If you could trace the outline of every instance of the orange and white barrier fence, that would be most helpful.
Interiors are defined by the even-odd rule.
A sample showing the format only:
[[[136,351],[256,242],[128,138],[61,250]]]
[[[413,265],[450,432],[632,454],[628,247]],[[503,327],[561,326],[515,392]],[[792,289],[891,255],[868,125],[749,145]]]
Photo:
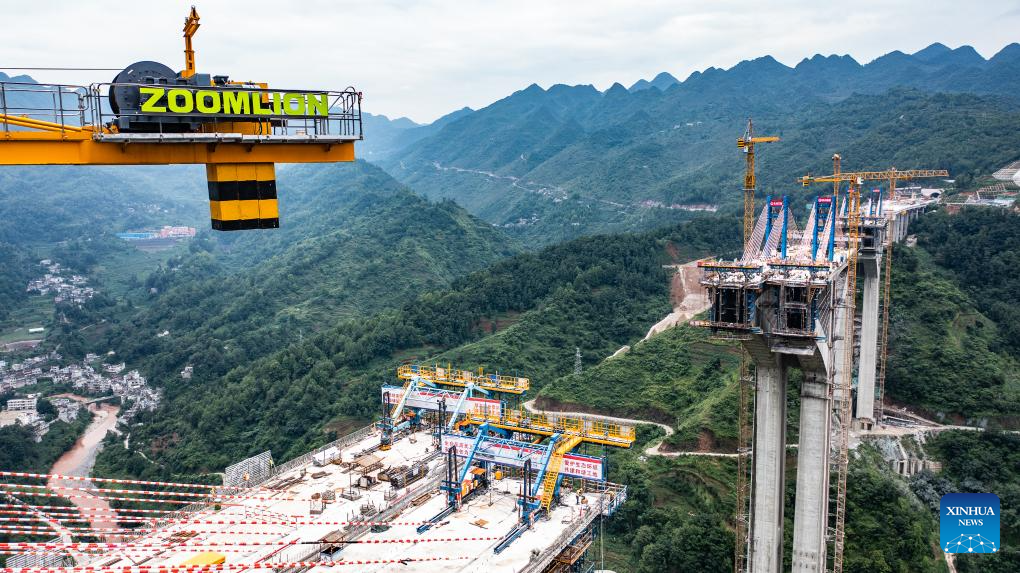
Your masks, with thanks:
[[[80,551],[134,549],[142,549],[185,548],[192,549],[230,547],[289,546],[294,545],[317,545],[330,544],[319,540],[295,540],[240,542],[203,542],[190,540],[183,543],[171,543],[167,542],[155,543],[74,543],[49,542],[43,543],[21,542],[0,543],[0,552],[23,551],[62,551],[67,550]],[[503,536],[477,536],[473,537],[451,537],[439,538],[417,537],[408,538],[351,540],[339,542],[345,544],[408,544],[465,542],[502,540]]]
[[[55,486],[28,484],[16,484],[0,483],[0,488],[9,489],[15,488],[35,490],[70,491],[122,494],[130,494],[164,496],[175,496],[195,498],[188,502],[203,501],[214,502],[220,500],[234,500],[279,501],[311,501],[311,499],[305,499],[282,497],[267,497],[229,494],[230,495],[173,491],[102,488],[88,487]],[[38,495],[32,491],[18,492],[28,495]]]
[[[191,488],[216,489],[223,486],[214,485],[174,482],[168,482],[122,479],[93,477],[74,476],[59,474],[45,474],[11,471],[0,471],[0,477],[12,477],[46,479],[56,479],[72,481],[90,482],[113,483],[131,485],[161,486],[166,487]]]
[[[469,556],[459,557],[440,556],[436,557],[368,560],[276,562],[204,564],[200,565],[135,565],[119,567],[112,566],[108,567],[81,566],[75,567],[12,567],[0,568],[0,573],[168,573],[195,573],[205,571],[235,571],[251,569],[281,569],[345,566],[352,565],[401,564],[421,562],[432,562],[466,560],[474,558]]]

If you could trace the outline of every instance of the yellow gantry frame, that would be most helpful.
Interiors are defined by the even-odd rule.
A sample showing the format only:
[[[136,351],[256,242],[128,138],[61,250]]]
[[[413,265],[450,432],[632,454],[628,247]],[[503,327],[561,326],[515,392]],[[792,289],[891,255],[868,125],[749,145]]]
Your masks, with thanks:
[[[547,436],[558,434],[576,437],[584,442],[595,443],[618,447],[628,448],[635,440],[635,427],[594,419],[549,413],[542,414],[518,410],[503,411],[501,415],[494,415],[482,409],[474,409],[466,413],[465,419],[474,424],[487,423],[491,426],[512,431]]]
[[[461,370],[448,367],[404,364],[398,367],[397,376],[404,381],[417,376],[434,384],[442,384],[460,387],[466,387],[468,383],[472,383],[479,388],[489,391],[521,394],[529,390],[530,382],[528,378],[517,377],[494,374],[484,374],[481,370],[477,373],[467,370]]]
[[[93,139],[94,127],[73,128],[65,126],[62,131],[47,130],[37,131],[0,131],[0,165],[139,165],[247,163],[309,163],[354,161],[354,142],[344,142],[325,144],[309,143],[305,144],[261,142],[257,143],[235,142],[206,143],[184,142],[103,142]],[[25,118],[0,117],[0,123],[43,129],[36,125],[25,125]]]
[[[183,29],[183,35],[185,43],[185,68],[181,73],[182,78],[190,78],[196,73],[195,54],[192,42],[192,38],[200,26],[199,22],[200,18],[195,7],[196,6],[192,6],[189,15],[186,17]]]

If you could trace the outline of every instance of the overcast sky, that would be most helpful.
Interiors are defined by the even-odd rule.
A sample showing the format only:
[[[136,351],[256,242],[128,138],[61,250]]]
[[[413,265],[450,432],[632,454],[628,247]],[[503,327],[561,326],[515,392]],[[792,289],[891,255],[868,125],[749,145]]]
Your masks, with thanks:
[[[711,66],[728,68],[740,61],[768,54],[789,66],[814,54],[850,54],[862,64],[894,49],[912,53],[937,40],[953,48],[969,43],[987,58],[1020,37],[1020,0],[867,0],[824,2],[817,0],[715,1],[599,0],[421,0],[205,0],[198,3],[202,26],[195,39],[199,72],[230,75],[233,79],[267,81],[276,88],[340,89],[352,84],[365,93],[363,110],[427,122],[462,106],[480,108],[534,82],[544,87],[558,83],[591,84],[602,90],[618,81],[626,86],[666,70],[679,78]],[[157,60],[179,70],[183,67],[181,27],[190,2],[159,0],[0,0],[0,13],[5,21],[0,50],[0,66],[57,66],[122,68],[138,60]],[[115,72],[39,72],[29,72],[42,82],[86,83],[111,80]]]

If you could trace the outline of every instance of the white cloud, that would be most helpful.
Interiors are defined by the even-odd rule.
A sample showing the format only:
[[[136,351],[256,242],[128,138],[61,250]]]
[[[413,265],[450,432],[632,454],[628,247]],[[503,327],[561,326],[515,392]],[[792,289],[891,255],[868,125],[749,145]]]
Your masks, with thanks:
[[[198,5],[203,25],[196,38],[198,69],[246,80],[265,80],[278,87],[341,88],[352,84],[365,93],[365,110],[427,121],[465,105],[478,108],[537,81],[540,85],[590,83],[603,90],[617,80],[626,85],[666,70],[680,78],[708,66],[729,67],[742,60],[768,54],[789,65],[817,53],[848,53],[864,63],[895,48],[910,53],[938,40],[952,47],[970,43],[987,58],[1014,39],[1020,16],[1014,0],[988,0],[980,5],[952,0],[860,0],[854,4],[797,0],[763,2],[664,0],[617,1],[603,0],[420,0],[301,0],[294,2],[259,0],[208,0]],[[153,59],[177,68],[182,66],[181,26],[189,2],[59,1],[0,0],[0,14],[18,16],[7,20],[0,50],[0,66],[66,66],[122,68],[138,60]],[[110,80],[114,72],[33,73],[40,81],[79,83]]]

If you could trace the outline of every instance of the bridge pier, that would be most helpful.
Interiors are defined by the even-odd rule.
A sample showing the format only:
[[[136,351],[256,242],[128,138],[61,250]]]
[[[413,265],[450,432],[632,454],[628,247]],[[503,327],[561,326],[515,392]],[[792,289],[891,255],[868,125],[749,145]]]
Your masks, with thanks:
[[[786,400],[787,374],[787,363],[785,355],[770,353],[765,342],[759,338],[745,343],[754,361],[756,394],[755,401],[754,466],[754,483],[751,531],[751,571],[755,573],[778,573],[782,572],[785,482]]]
[[[858,375],[858,385],[855,415],[857,428],[870,429],[874,423],[874,410],[878,346],[880,284],[881,272],[881,254],[876,252],[866,255],[862,253],[858,267],[863,279],[860,345],[860,359]]]
[[[832,403],[829,393],[829,381],[820,360],[802,360],[803,380],[801,390],[796,496],[795,500],[792,569],[793,573],[817,573],[826,571],[826,535],[828,520],[830,436]]]

